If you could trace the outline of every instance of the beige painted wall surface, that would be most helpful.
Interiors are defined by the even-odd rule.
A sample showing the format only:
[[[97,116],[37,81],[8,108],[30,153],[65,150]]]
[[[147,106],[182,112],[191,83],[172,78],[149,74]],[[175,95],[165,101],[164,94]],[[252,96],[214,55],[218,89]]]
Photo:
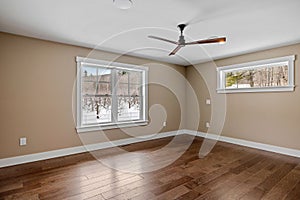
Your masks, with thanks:
[[[108,138],[112,140],[131,137],[137,135],[145,135],[160,132],[176,130],[184,127],[184,110],[180,106],[179,102],[185,105],[185,68],[180,66],[155,62],[149,60],[126,56],[120,56],[115,54],[99,51],[95,51],[91,53],[90,49],[40,40],[17,36],[4,33],[0,33],[0,89],[1,93],[0,112],[0,158],[3,158],[71,147],[82,145],[82,140],[86,143],[94,143],[104,141]],[[97,132],[82,133],[78,135],[75,130],[75,125],[73,117],[72,108],[73,87],[76,75],[76,67],[75,56],[86,56],[92,58],[149,66],[149,82],[150,80],[149,92],[150,124],[144,127],[128,128],[123,130],[117,129],[105,131],[105,134]],[[20,147],[18,143],[19,138],[24,136],[28,138],[28,145]],[[167,127],[162,128],[162,121],[167,117]],[[168,85],[172,85],[172,92],[169,88]]]
[[[187,67],[186,70],[186,76],[188,81],[192,88],[188,89],[187,90],[187,110],[188,116],[186,121],[186,125],[187,129],[192,130],[196,130],[196,129],[203,132],[207,132],[208,128],[207,130],[205,123],[210,122],[211,116],[211,107],[208,105],[206,105],[206,99],[210,99],[210,96],[209,91],[201,73],[201,72],[197,71],[194,67]],[[192,97],[193,91],[196,95],[196,98]],[[197,126],[194,125],[197,124]],[[198,106],[198,111],[197,109]]]
[[[300,149],[300,91],[299,87],[300,83],[300,62],[299,58],[300,52],[300,44],[284,47],[238,56],[197,65],[195,67],[191,66],[187,67],[187,80],[191,83],[198,93],[203,93],[203,82],[193,76],[189,76],[190,71],[197,69],[201,71],[210,71],[210,75],[205,78],[214,79],[213,83],[216,83],[216,67],[224,66],[241,63],[291,55],[296,55],[295,66],[295,83],[296,87],[294,92],[251,93],[226,94],[226,115],[224,127],[221,133],[225,136],[284,147],[296,149]],[[210,95],[214,96],[211,109],[201,109],[201,116],[206,119],[210,116],[214,109],[214,103],[222,98],[223,94],[216,94],[216,84],[212,86],[207,86],[215,89]],[[214,122],[208,132],[219,133],[213,129],[222,123],[222,119],[216,120],[212,117]],[[189,114],[186,121],[193,120]],[[201,100],[198,104],[204,104]],[[186,103],[189,105],[189,98]],[[208,95],[204,91],[204,96]],[[199,130],[204,129],[200,126]]]
[[[221,130],[222,135],[242,139],[296,149],[300,149],[300,111],[299,70],[300,62],[298,58],[300,51],[300,44],[229,58],[188,67],[184,67],[156,62],[149,60],[99,51],[91,51],[90,49],[40,40],[0,33],[0,89],[1,93],[0,112],[0,158],[29,154],[82,145],[82,141],[86,143],[93,143],[161,132],[186,128],[217,133]],[[149,66],[149,105],[150,125],[142,127],[109,130],[104,133],[92,132],[77,134],[73,117],[72,104],[76,69],[75,56],[80,56],[127,63]],[[295,65],[296,92],[278,93],[246,93],[222,95],[216,93],[216,65],[221,66],[283,56],[297,54]],[[19,138],[24,136],[28,138],[28,146],[20,147],[18,143]],[[212,106],[205,105],[205,98],[212,98]],[[211,128],[207,129],[205,125],[205,121],[211,121]],[[167,127],[162,128],[162,122],[167,118]],[[197,98],[192,97],[195,91]],[[184,81],[187,76],[188,84]],[[190,84],[193,89],[186,87]]]

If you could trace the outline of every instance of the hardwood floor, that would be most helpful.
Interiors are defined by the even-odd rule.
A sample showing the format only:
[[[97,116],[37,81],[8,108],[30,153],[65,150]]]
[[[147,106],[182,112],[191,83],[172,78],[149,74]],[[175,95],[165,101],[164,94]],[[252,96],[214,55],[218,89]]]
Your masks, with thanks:
[[[136,200],[161,199],[181,199],[185,200],[194,199],[267,199],[271,200],[282,199],[300,199],[300,159],[220,142],[214,148],[207,157],[199,159],[198,154],[202,139],[196,138],[188,150],[174,163],[157,171],[146,173],[128,173],[109,168],[98,161],[89,153],[85,153],[42,161],[10,167],[0,168],[0,199],[67,199],[71,200],[82,199],[97,200],[110,199],[131,199]],[[121,164],[133,168],[131,160],[126,159],[130,152],[148,152],[156,150],[169,143],[173,138],[172,137],[123,146],[128,153],[122,153],[123,160]],[[107,158],[116,154],[115,148],[96,151]],[[183,134],[181,142],[184,143],[189,136]],[[161,160],[168,159],[168,155],[161,155]]]

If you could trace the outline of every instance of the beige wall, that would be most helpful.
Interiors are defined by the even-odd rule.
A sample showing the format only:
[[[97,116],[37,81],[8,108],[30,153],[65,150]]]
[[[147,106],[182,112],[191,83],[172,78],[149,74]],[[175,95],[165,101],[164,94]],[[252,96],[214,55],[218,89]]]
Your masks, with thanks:
[[[203,131],[203,121],[208,120],[214,112],[215,116],[211,118],[212,122],[212,127],[207,131],[216,134],[220,133],[225,136],[242,139],[289,148],[300,149],[300,91],[299,87],[300,81],[300,73],[299,75],[300,63],[299,57],[300,51],[300,44],[264,51],[243,55],[192,66],[187,67],[187,78],[194,88],[199,97],[199,104],[201,108],[201,123],[199,130]],[[229,94],[225,95],[216,93],[216,66],[223,66],[277,57],[287,56],[288,55],[296,55],[295,68],[295,82],[296,88],[294,92],[251,93],[243,93]],[[208,97],[212,98],[212,105],[209,109],[205,108],[203,100]],[[192,115],[187,115],[187,121],[193,121]],[[206,87],[211,89],[205,89],[204,82],[211,83]],[[188,106],[190,101],[188,97],[187,104]],[[198,74],[206,74],[202,77]],[[197,75],[193,72],[199,71]],[[219,116],[215,114],[219,112]],[[209,90],[210,94],[207,94]],[[223,127],[223,129],[218,128]]]
[[[205,124],[206,122],[210,122],[211,116],[211,107],[205,103],[206,99],[210,99],[210,94],[204,79],[202,78],[202,74],[193,67],[187,67],[186,70],[186,76],[188,81],[191,86],[191,88],[187,90],[187,110],[188,116],[186,121],[186,125],[189,130],[194,130],[196,129],[203,132],[207,132],[207,129]],[[192,95],[193,91],[195,93],[196,97]]]
[[[82,140],[85,143],[94,143],[107,140],[105,135],[112,140],[131,137],[131,135],[144,135],[158,132],[171,131],[184,127],[183,121],[184,110],[180,109],[179,102],[182,102],[185,106],[185,68],[180,66],[170,64],[160,63],[148,60],[127,56],[120,56],[115,54],[99,51],[95,51],[91,52],[91,49],[62,44],[2,33],[0,33],[0,89],[1,93],[0,112],[0,158],[3,158],[71,147],[82,145]],[[149,90],[149,103],[151,122],[148,126],[144,127],[130,128],[122,130],[118,129],[107,131],[105,133],[93,132],[77,134],[75,130],[75,126],[72,109],[73,88],[76,75],[76,69],[75,56],[88,56],[93,58],[149,66],[149,79],[150,83]],[[19,147],[19,138],[24,136],[28,138],[28,146]],[[164,113],[166,113],[167,123],[167,127],[162,128],[162,122],[164,119]],[[172,85],[173,91],[169,89],[168,85]]]

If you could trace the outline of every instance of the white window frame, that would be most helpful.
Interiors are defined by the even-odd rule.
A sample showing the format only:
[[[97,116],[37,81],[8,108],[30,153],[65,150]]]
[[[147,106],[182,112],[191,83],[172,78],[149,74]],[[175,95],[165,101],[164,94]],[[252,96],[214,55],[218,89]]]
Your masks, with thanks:
[[[139,126],[148,124],[148,67],[144,66],[140,66],[115,62],[111,62],[100,60],[82,57],[76,56],[77,68],[77,111],[76,109],[77,123],[76,128],[78,133],[92,131],[111,129],[118,128]],[[82,101],[81,86],[82,82],[81,78],[82,72],[82,66],[84,65],[96,66],[103,67],[113,69],[118,69],[130,71],[130,70],[134,71],[138,71],[142,72],[143,85],[142,89],[142,93],[143,99],[141,99],[141,103],[143,107],[142,107],[140,120],[136,120],[120,122],[115,121],[117,117],[113,116],[112,122],[108,123],[104,123],[93,125],[83,125],[82,120],[82,110],[81,112],[82,104],[81,106]],[[113,86],[112,88],[112,103],[116,102],[113,97],[114,95],[116,98],[116,92]],[[112,78],[114,79],[116,75],[112,74]],[[118,109],[116,105],[112,109]],[[111,84],[115,84],[113,79]],[[116,113],[116,110],[111,112]]]
[[[290,55],[292,56],[288,56],[276,58],[257,61],[239,64],[227,66],[219,67],[217,69],[217,93],[231,93],[254,92],[281,92],[294,91],[295,86],[294,83],[294,65],[295,55]],[[226,88],[226,76],[225,78],[226,73],[231,72],[242,70],[252,69],[264,67],[274,67],[277,65],[279,66],[283,64],[287,64],[288,68],[288,85],[286,86],[277,86],[265,87],[257,88],[259,87],[249,88]]]

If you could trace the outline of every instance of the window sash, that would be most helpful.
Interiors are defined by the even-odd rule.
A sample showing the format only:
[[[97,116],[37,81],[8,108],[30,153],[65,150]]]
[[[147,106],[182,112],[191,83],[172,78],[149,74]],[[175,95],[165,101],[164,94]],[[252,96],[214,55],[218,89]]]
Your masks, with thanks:
[[[217,69],[217,93],[226,93],[249,92],[266,92],[289,91],[294,91],[294,65],[295,55],[291,55],[293,56],[288,56],[284,57],[276,58],[245,63],[234,65],[219,67]],[[235,88],[226,88],[226,74],[230,72],[244,71],[248,70],[266,68],[271,68],[280,66],[284,66],[282,65],[287,65],[288,67],[288,85],[286,86],[275,86],[257,87]]]
[[[80,57],[76,57],[77,65],[77,128],[78,132],[83,132],[91,130],[95,130],[106,129],[131,126],[142,125],[146,124],[148,120],[148,96],[148,85],[147,87],[148,79],[148,68],[143,66],[138,66],[120,63],[114,63],[92,59],[84,58]],[[140,98],[139,119],[129,120],[131,119],[119,121],[118,118],[118,99],[120,95],[117,95],[117,70],[122,70],[130,72],[141,72],[141,87],[139,91],[138,98]],[[82,120],[83,116],[82,103],[82,99],[84,96],[97,97],[111,97],[112,104],[111,105],[111,120],[110,122],[83,124]],[[111,95],[94,94],[82,94],[82,72],[83,66],[89,67],[102,68],[107,68],[111,70],[111,82],[103,81],[96,82],[97,84],[104,83],[111,83]],[[129,94],[130,95],[124,95],[121,97],[135,97]],[[128,84],[130,87],[130,82]],[[134,83],[133,85],[138,85]]]

